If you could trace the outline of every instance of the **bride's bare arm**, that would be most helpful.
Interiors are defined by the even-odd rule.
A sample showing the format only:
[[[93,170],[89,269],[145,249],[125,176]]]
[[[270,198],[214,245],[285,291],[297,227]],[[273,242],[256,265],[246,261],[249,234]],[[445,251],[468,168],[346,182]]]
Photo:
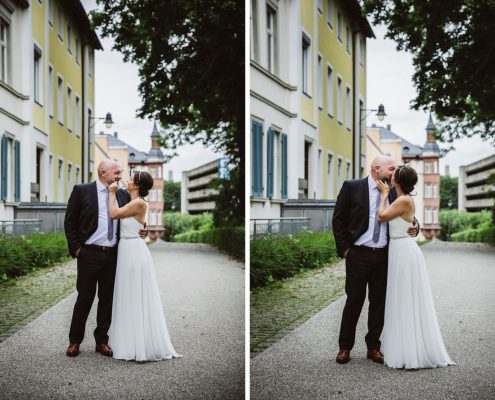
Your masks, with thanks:
[[[109,214],[112,219],[120,219],[133,216],[142,216],[146,211],[146,204],[144,200],[140,199],[136,199],[128,203],[119,209],[116,197],[116,184],[112,184],[109,188]]]

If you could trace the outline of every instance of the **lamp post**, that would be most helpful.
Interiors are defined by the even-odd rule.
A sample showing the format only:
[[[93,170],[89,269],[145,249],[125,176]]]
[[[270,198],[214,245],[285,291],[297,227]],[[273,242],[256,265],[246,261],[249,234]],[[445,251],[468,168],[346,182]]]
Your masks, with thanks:
[[[451,210],[452,204],[453,206],[452,200],[449,199],[447,204],[448,206],[449,211],[448,214],[448,228],[447,241],[450,241],[451,223]]]
[[[362,121],[372,112],[376,112],[374,111],[378,112],[375,114],[380,122],[384,120],[385,116],[387,116],[387,114],[385,112],[383,104],[378,105],[378,109],[368,109],[360,108],[360,121]],[[365,112],[369,112],[363,117],[362,118],[362,113]]]

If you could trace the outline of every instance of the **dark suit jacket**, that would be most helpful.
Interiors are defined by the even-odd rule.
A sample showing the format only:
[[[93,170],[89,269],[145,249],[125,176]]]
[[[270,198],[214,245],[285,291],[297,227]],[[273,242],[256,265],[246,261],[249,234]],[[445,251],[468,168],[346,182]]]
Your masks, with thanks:
[[[96,182],[91,183],[75,185],[69,199],[64,222],[64,227],[70,255],[76,258],[76,252],[96,230],[98,225],[98,199]],[[118,189],[116,196],[120,208],[130,201],[130,196],[128,192],[122,189]],[[119,239],[120,227],[120,220],[118,220],[117,239]]]
[[[336,243],[337,252],[340,257],[343,257],[346,250],[350,248],[353,244],[361,235],[367,231],[369,222],[369,199],[368,176],[367,178],[345,181],[337,198],[332,221],[332,227]],[[393,187],[388,196],[389,204],[396,200],[398,194]]]

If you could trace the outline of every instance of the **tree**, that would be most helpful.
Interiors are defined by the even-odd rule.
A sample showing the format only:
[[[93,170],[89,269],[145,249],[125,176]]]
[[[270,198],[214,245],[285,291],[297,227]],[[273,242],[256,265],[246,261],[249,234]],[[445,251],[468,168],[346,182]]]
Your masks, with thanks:
[[[445,209],[449,208],[448,204],[449,200],[452,203],[450,208],[454,209],[458,209],[458,178],[456,177],[444,176],[440,176],[440,208]]]
[[[451,142],[455,139],[478,135],[495,143],[495,76],[492,69],[495,64],[495,43],[493,39],[495,28],[495,0],[455,0],[433,1],[411,0],[364,0],[364,10],[374,18],[374,22],[387,25],[387,36],[396,42],[398,50],[406,50],[412,54],[414,69],[413,82],[417,90],[417,96],[411,103],[412,108],[433,111],[439,119],[438,139],[445,142]]]
[[[172,204],[174,205],[174,209],[178,211],[180,210],[181,200],[181,182],[168,181],[164,181],[163,199],[164,201],[164,211],[172,211]]]
[[[240,177],[240,183],[231,195],[236,197],[230,204],[238,207],[232,212],[244,216],[244,88],[245,84],[244,57],[244,0],[171,0],[163,1],[141,0],[97,0],[100,9],[91,13],[93,26],[101,29],[102,36],[114,38],[114,49],[122,53],[125,61],[132,61],[137,65],[140,81],[138,89],[143,103],[137,114],[139,118],[156,118],[164,128],[161,142],[171,158],[179,146],[199,142],[227,155]]]

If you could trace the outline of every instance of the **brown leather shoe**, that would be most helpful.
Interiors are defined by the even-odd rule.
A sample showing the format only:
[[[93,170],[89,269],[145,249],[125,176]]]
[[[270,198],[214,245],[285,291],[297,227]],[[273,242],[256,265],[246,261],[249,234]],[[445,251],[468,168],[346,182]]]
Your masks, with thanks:
[[[384,364],[384,360],[383,355],[378,349],[372,349],[374,350],[369,350],[367,353],[367,358],[372,360],[373,362],[381,364]]]
[[[100,343],[102,344],[96,344],[95,351],[98,352],[103,355],[106,356],[110,357],[113,356],[113,352],[109,345],[105,343]]]
[[[66,354],[67,356],[72,357],[79,355],[80,351],[79,352],[79,347],[80,345],[76,343],[70,343],[70,344],[67,349]]]
[[[336,362],[340,364],[344,364],[350,361],[350,350],[344,349],[340,349],[338,354],[336,358]]]

